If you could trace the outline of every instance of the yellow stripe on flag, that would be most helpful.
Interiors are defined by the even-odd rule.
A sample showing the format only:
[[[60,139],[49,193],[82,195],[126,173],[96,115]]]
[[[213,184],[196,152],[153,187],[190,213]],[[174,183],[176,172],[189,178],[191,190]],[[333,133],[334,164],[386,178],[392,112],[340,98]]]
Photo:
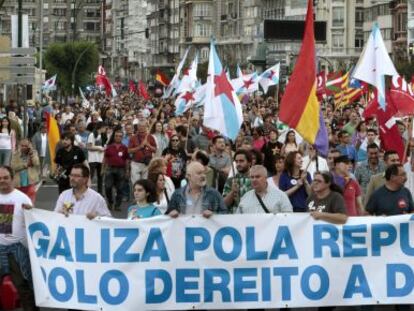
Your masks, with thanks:
[[[48,125],[49,126],[48,131],[48,141],[51,164],[52,171],[54,171],[56,166],[55,161],[54,163],[56,151],[56,147],[60,139],[60,135],[59,128],[58,124],[55,118],[51,116],[48,116],[49,120]]]
[[[305,108],[299,121],[296,127],[296,131],[307,141],[311,144],[315,144],[316,137],[319,130],[319,115],[320,105],[317,98],[316,93],[316,83],[314,83],[307,101]]]

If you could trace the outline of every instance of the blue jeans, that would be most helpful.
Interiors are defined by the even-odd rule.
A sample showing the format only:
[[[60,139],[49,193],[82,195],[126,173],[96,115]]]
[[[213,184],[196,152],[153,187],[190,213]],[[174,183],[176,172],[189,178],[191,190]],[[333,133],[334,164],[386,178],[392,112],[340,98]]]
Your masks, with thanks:
[[[0,165],[5,165],[9,166],[11,161],[11,150],[9,149],[0,149]]]

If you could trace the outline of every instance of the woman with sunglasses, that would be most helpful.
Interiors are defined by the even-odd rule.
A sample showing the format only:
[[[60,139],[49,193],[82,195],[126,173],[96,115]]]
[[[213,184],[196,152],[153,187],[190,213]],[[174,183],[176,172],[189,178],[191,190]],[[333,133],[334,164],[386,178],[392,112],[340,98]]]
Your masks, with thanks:
[[[185,175],[186,165],[187,159],[187,155],[184,148],[180,147],[180,143],[178,135],[172,135],[170,141],[169,146],[164,150],[162,154],[167,162],[167,174],[172,180],[176,188],[180,188],[181,181],[184,179]]]
[[[161,215],[161,213],[158,208],[153,204],[157,201],[157,196],[154,184],[151,181],[142,179],[135,182],[133,189],[136,203],[128,208],[128,213],[127,219],[132,220],[143,218],[149,218],[154,216]]]
[[[328,172],[316,172],[311,185],[312,193],[308,198],[306,203],[311,215],[316,220],[322,220],[336,224],[344,224],[347,220],[346,210],[341,188],[333,182],[332,175]]]

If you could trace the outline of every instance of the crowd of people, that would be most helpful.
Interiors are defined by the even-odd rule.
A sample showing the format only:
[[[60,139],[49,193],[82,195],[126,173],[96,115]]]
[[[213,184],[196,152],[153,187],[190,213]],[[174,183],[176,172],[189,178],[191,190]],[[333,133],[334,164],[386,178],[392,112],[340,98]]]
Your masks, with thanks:
[[[364,120],[361,116],[362,107],[357,104],[337,110],[331,102],[323,102],[323,112],[329,135],[329,153],[326,159],[319,154],[315,147],[302,140],[299,134],[278,120],[278,100],[256,96],[243,106],[243,122],[237,140],[231,141],[203,125],[203,108],[196,108],[176,117],[172,101],[159,98],[144,100],[133,95],[120,92],[120,96],[114,99],[99,94],[91,96],[87,105],[75,102],[66,105],[50,100],[29,108],[28,119],[29,138],[22,138],[22,112],[14,102],[2,109],[0,140],[0,213],[15,213],[11,223],[5,225],[0,233],[0,271],[11,272],[13,277],[22,276],[23,266],[16,270],[16,263],[21,264],[26,258],[16,257],[12,246],[25,240],[21,229],[22,207],[29,208],[35,204],[36,189],[51,175],[58,184],[59,197],[54,211],[66,214],[81,214],[89,217],[119,215],[115,213],[125,209],[128,219],[134,220],[165,214],[175,218],[180,215],[199,214],[207,218],[215,214],[309,213],[310,217],[337,224],[345,224],[348,216],[383,215],[413,213],[414,161],[410,155],[414,146],[407,119],[399,121],[400,133],[408,147],[405,159],[401,159],[395,150],[383,150],[378,134],[378,129],[375,119]],[[44,113],[49,113],[56,118],[62,135],[54,156],[56,168],[52,171]],[[11,196],[22,197],[21,192],[27,195],[15,204],[14,209],[7,209]],[[27,310],[35,310],[33,296],[23,295],[22,300],[26,299]],[[96,191],[90,187],[96,183]]]

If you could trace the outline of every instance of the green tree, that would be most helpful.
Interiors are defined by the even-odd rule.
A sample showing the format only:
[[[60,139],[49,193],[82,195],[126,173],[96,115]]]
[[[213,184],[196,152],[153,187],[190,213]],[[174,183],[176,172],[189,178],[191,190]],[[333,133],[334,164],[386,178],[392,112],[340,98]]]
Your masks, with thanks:
[[[398,73],[406,79],[406,81],[411,81],[411,78],[414,74],[414,64],[413,64],[408,61],[402,61],[398,62],[395,62],[395,66]]]
[[[94,43],[83,41],[74,41],[76,42],[61,43],[57,43],[49,45],[44,56],[45,64],[45,68],[50,76],[57,74],[58,77],[57,82],[64,95],[68,95],[72,93],[72,74],[74,71],[74,87],[75,95],[78,91],[78,87],[87,84],[90,78],[90,73],[97,70],[99,59],[98,49]],[[76,62],[77,64],[75,69]]]

